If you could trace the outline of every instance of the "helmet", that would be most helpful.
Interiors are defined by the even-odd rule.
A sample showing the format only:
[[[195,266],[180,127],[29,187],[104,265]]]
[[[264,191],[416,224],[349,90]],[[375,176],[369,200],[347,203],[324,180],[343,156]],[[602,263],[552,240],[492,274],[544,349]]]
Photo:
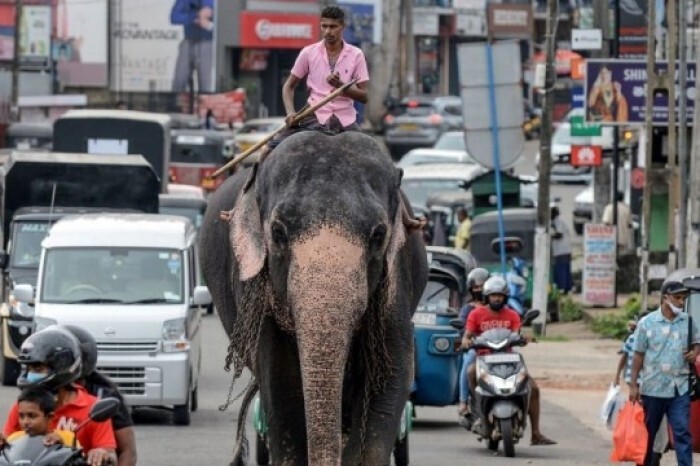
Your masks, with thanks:
[[[488,279],[484,284],[483,290],[483,294],[485,298],[492,294],[501,294],[508,298],[509,292],[509,288],[506,280],[499,276],[493,276]]]
[[[69,332],[78,340],[79,344],[82,363],[82,369],[79,378],[85,378],[90,374],[95,371],[98,357],[98,349],[96,341],[90,333],[84,329],[80,327],[72,325],[62,325],[61,328]]]
[[[680,281],[676,280],[671,280],[665,279],[661,286],[660,292],[662,296],[667,294],[671,294],[673,295],[677,294],[686,293],[689,291]]]
[[[475,268],[468,273],[467,280],[467,289],[471,291],[472,286],[479,285],[483,286],[485,282],[489,279],[490,275],[489,271],[483,268]]]
[[[17,381],[18,388],[23,388],[31,386],[37,386],[54,391],[60,387],[65,386],[75,381],[80,376],[81,366],[80,346],[77,340],[73,335],[57,326],[52,325],[29,336],[23,343],[17,358],[18,363],[24,365]],[[29,364],[46,364],[50,370],[46,377],[37,382],[30,382],[27,377]]]

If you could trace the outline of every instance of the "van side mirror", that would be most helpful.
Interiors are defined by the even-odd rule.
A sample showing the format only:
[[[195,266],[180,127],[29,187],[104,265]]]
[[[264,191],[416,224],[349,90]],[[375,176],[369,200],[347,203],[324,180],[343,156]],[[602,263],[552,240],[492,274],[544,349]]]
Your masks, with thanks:
[[[34,299],[34,290],[32,285],[28,284],[18,284],[11,292],[11,293],[17,301],[27,303],[32,303]]]
[[[193,293],[192,302],[192,306],[196,307],[201,306],[207,306],[212,303],[212,299],[211,294],[207,287],[199,285],[195,287]]]
[[[5,251],[0,251],[0,269],[6,269],[9,264],[9,254]]]

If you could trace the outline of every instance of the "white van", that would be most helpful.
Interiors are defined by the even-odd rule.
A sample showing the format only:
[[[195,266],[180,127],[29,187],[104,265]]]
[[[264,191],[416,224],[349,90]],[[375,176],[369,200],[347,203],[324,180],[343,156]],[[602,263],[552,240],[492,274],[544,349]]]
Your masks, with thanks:
[[[73,324],[84,328],[94,336],[99,350],[98,369],[113,380],[131,406],[173,406],[174,424],[187,425],[190,421],[190,413],[197,407],[197,387],[201,361],[201,307],[211,303],[211,295],[206,287],[197,285],[198,260],[195,227],[185,217],[150,214],[84,214],[64,217],[53,226],[43,243],[36,292],[28,285],[18,285],[14,291],[16,297],[31,302],[34,293],[35,317],[38,330],[52,324]]]

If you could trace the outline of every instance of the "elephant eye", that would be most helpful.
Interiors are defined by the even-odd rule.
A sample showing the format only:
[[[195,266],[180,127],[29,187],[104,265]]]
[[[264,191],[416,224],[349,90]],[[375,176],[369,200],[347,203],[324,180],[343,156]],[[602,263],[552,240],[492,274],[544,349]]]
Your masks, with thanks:
[[[374,228],[370,237],[370,244],[369,242],[370,250],[374,253],[381,252],[383,247],[387,232],[386,225],[380,224]]]
[[[280,222],[275,221],[271,226],[271,234],[272,240],[275,246],[279,248],[286,248],[288,243],[288,239],[286,229]]]

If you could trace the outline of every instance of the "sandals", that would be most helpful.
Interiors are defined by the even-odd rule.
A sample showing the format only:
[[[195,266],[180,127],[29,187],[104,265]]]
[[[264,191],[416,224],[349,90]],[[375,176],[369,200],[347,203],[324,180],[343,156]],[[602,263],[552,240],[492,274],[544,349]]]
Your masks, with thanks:
[[[539,446],[552,445],[557,444],[557,442],[551,439],[550,439],[543,435],[543,436],[540,437],[531,441],[530,445],[535,446]]]

